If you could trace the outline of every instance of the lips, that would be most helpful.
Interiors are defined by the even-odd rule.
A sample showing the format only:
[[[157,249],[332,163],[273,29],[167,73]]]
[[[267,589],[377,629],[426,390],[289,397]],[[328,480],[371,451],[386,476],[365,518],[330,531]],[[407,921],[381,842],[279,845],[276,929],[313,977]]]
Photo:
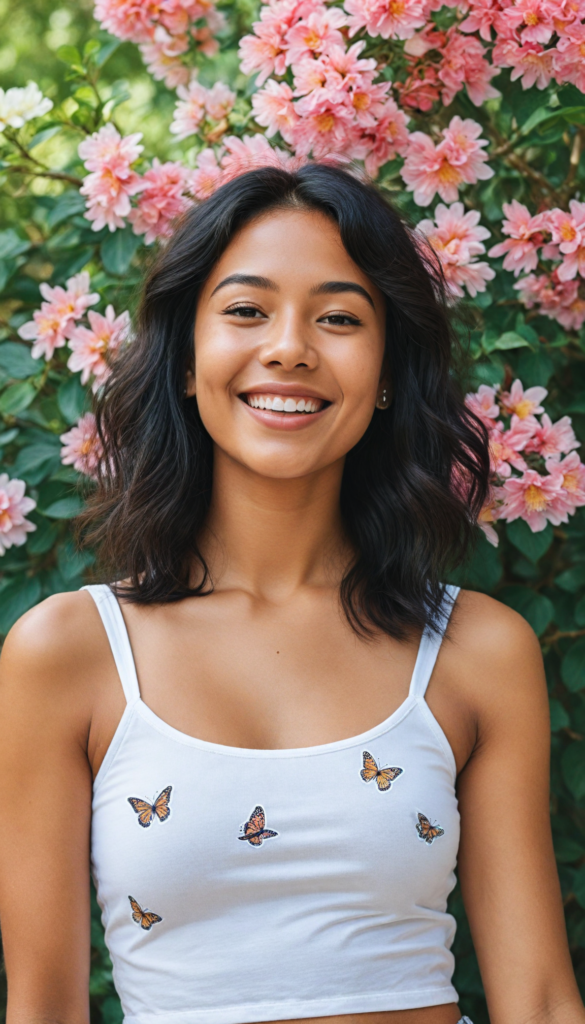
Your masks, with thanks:
[[[319,413],[328,403],[324,399],[311,396],[299,396],[264,393],[246,393],[240,396],[251,408],[286,414],[300,414],[305,415]]]

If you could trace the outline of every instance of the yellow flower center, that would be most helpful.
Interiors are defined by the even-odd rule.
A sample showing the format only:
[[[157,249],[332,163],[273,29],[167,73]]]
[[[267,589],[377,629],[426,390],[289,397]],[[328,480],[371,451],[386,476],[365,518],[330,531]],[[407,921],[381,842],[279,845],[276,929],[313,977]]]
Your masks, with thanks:
[[[533,511],[542,512],[547,506],[548,502],[546,497],[541,488],[534,484],[532,484],[525,490],[525,499],[526,505],[529,511]]]
[[[405,6],[404,0],[390,0],[389,9],[389,13],[394,17],[399,17],[404,14]]]
[[[10,529],[12,525],[12,521],[9,513],[5,510],[0,510],[0,531],[5,532]]]
[[[438,171],[438,175],[441,182],[447,184],[460,184],[462,180],[460,172],[458,168],[454,167],[446,161],[445,161],[439,169]]]
[[[527,418],[532,412],[534,405],[531,401],[524,399],[516,404],[511,410],[521,419]]]
[[[365,93],[354,93],[352,100],[354,107],[358,110],[362,110],[368,108],[370,104],[370,97]]]
[[[563,488],[571,492],[577,491],[579,485],[578,474],[575,472],[568,472],[563,475]]]
[[[315,119],[317,130],[323,133],[331,131],[333,128],[335,123],[335,119],[332,113],[328,112],[324,112],[324,113],[317,115]]]
[[[571,222],[567,220],[562,224],[560,232],[562,238],[565,242],[573,240],[576,236],[576,231],[574,227]]]
[[[581,43],[579,47],[580,54],[584,57],[585,57],[585,41]]]
[[[304,37],[304,41],[308,49],[315,50],[318,46],[320,42],[320,37],[317,32],[312,28]]]
[[[530,11],[525,13],[524,20],[526,25],[531,26],[537,25],[539,20],[537,15],[534,11]]]

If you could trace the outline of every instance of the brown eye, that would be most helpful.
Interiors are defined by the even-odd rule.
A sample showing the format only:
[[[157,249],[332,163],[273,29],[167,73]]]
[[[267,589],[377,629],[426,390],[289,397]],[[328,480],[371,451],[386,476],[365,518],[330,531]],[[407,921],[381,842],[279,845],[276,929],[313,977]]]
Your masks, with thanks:
[[[358,319],[347,314],[336,313],[338,314],[329,314],[321,318],[320,322],[328,323],[333,326],[357,326],[361,325],[361,321]]]
[[[231,315],[241,317],[246,319],[263,318],[264,314],[262,314],[260,310],[254,307],[247,305],[242,305],[240,306],[234,306],[223,310],[223,315]]]

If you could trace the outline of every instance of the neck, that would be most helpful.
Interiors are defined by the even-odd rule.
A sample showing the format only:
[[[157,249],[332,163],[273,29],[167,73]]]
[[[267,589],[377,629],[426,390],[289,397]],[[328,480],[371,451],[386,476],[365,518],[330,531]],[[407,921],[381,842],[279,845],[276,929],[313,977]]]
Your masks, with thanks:
[[[344,459],[305,477],[293,479],[268,478],[253,472],[216,448],[214,454],[214,470],[211,504],[200,546],[211,572],[215,587],[219,589],[239,588],[271,600],[283,600],[301,586],[338,586],[351,552],[342,524],[339,501]]]

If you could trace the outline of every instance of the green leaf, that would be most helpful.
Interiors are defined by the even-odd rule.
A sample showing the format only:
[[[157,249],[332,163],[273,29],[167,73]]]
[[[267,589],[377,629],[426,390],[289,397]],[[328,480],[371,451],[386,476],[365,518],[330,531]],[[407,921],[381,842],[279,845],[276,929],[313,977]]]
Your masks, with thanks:
[[[82,62],[81,54],[76,47],[69,45],[63,45],[57,49],[57,56],[60,61],[70,66],[75,67],[81,66]]]
[[[41,364],[36,360],[32,358],[29,346],[15,342],[6,342],[0,345],[0,366],[6,373],[10,377],[16,379],[23,379],[34,375],[40,372],[41,368]]]
[[[554,370],[554,365],[553,361],[542,345],[535,351],[525,351],[521,353],[518,360],[517,369],[518,376],[522,380],[524,387],[541,386],[546,386]]]
[[[506,351],[526,347],[531,347],[529,342],[516,331],[507,331],[496,340],[493,347],[498,350]]]
[[[109,58],[118,48],[121,44],[122,41],[109,35],[102,44],[98,54],[95,58],[95,64],[101,68]]]
[[[31,248],[31,243],[28,239],[24,239],[19,236],[16,231],[11,228],[0,232],[0,258],[3,259],[11,258],[26,252]]]
[[[54,125],[45,128],[36,133],[28,144],[28,149],[31,150],[46,141],[55,136],[61,129],[62,125]]]
[[[498,551],[487,540],[482,532],[478,530],[478,537],[475,548],[471,557],[464,566],[455,572],[451,581],[468,588],[490,593],[501,579],[502,567]]]
[[[9,444],[18,436],[19,432],[19,428],[14,428],[0,433],[0,446],[5,446]]]
[[[40,510],[46,517],[56,519],[71,519],[78,515],[82,507],[82,503],[78,496],[70,496],[59,500],[50,505],[48,508]]]
[[[541,635],[552,620],[554,615],[554,609],[551,601],[547,598],[528,587],[518,586],[507,586],[498,592],[498,598],[506,604],[521,614],[532,627],[537,635]]]
[[[534,533],[526,522],[520,518],[506,525],[506,535],[515,547],[533,563],[537,563],[549,548],[555,536],[552,527],[549,522],[543,531]]]
[[[550,708],[551,730],[552,732],[556,732],[568,727],[570,724],[570,719],[566,710],[558,700],[553,698],[549,701]]]
[[[41,586],[37,577],[21,578],[12,580],[0,591],[0,634],[5,635],[16,621],[22,615],[39,601],[41,596]]]
[[[574,741],[564,752],[561,761],[561,765],[563,777],[566,784],[575,799],[580,800],[585,796],[585,741]]]
[[[558,575],[555,579],[555,583],[562,589],[570,593],[575,593],[585,585],[585,563],[580,563]]]
[[[86,203],[84,197],[77,191],[69,191],[62,194],[58,199],[49,214],[47,220],[48,226],[53,228],[77,214],[85,211]]]
[[[74,578],[82,575],[84,569],[93,562],[93,557],[88,551],[80,551],[75,548],[71,542],[67,542],[63,545],[59,547],[57,561],[59,571],[63,580],[67,582]]]
[[[6,415],[6,414],[15,415],[28,407],[35,397],[36,390],[31,383],[23,382],[9,387],[0,397],[0,413]]]
[[[576,624],[580,627],[585,626],[585,597],[582,597],[577,603],[574,609],[574,615]]]
[[[39,517],[37,523],[37,530],[29,535],[27,539],[27,550],[31,553],[37,555],[44,554],[52,548],[57,538],[57,528],[55,524],[50,523],[45,519]]]
[[[76,89],[73,95],[75,100],[88,106],[95,110],[98,104],[98,100],[94,91],[89,85],[84,85]]]
[[[86,406],[88,396],[88,392],[80,383],[79,375],[72,375],[60,385],[57,393],[57,397],[59,408],[64,418],[68,424],[75,424],[83,414]]]
[[[585,865],[582,865],[576,873],[573,884],[573,891],[576,899],[580,906],[585,909]]]
[[[568,652],[564,657],[561,664],[561,676],[566,687],[573,693],[585,688],[585,637],[582,637],[572,644]]]
[[[522,125],[521,132],[525,135],[532,131],[533,129],[546,120],[550,120],[551,116],[550,109],[545,106],[541,106],[536,109],[528,118],[526,122]]]
[[[116,231],[102,243],[100,250],[103,263],[106,270],[113,275],[122,276],[128,271],[133,257],[141,243],[141,239],[133,233],[130,226],[124,229]]]
[[[557,860],[562,863],[571,863],[581,858],[584,852],[583,847],[578,841],[567,836],[561,835],[554,835],[554,841],[555,855]]]
[[[44,474],[39,476],[36,472],[34,480],[30,480],[30,473],[35,470],[44,469],[48,472],[51,467],[49,463],[56,462],[58,468],[60,448],[59,441],[55,444],[50,442],[48,437],[47,442],[28,445],[20,450],[13,466],[14,475],[24,477],[30,482],[35,484],[40,482]]]

